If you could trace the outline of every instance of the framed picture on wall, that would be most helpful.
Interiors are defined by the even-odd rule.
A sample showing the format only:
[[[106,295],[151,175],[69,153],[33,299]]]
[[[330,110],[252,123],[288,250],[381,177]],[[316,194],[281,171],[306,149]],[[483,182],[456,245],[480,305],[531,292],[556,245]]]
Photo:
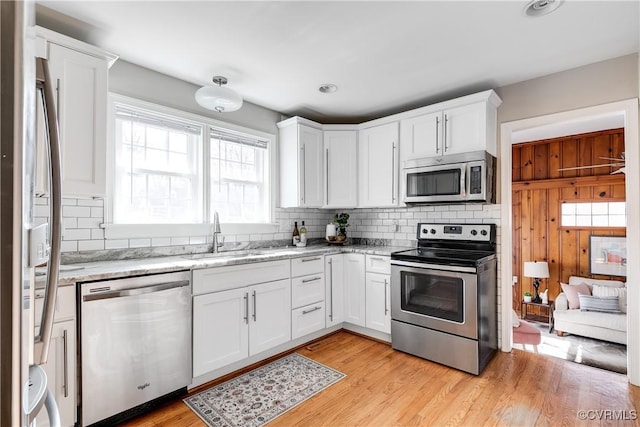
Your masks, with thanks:
[[[589,242],[590,275],[626,276],[626,266],[627,262],[626,247],[626,237],[610,236],[603,236],[591,235]]]

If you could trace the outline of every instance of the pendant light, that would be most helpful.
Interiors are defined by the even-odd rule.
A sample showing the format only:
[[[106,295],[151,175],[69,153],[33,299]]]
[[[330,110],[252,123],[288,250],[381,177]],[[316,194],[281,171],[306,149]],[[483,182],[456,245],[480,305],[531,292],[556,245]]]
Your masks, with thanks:
[[[243,100],[241,96],[231,89],[222,86],[228,83],[227,77],[219,76],[214,76],[212,80],[218,86],[205,86],[196,91],[195,98],[198,104],[205,108],[214,110],[220,113],[225,112],[231,112],[240,109],[243,103]]]

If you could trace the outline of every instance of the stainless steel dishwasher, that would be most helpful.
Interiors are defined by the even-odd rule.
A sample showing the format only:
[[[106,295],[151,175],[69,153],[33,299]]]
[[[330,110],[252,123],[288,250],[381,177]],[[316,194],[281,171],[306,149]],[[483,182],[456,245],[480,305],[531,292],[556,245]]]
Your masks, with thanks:
[[[186,387],[191,381],[191,305],[190,272],[185,271],[80,284],[81,388],[81,424],[85,426],[101,421]]]

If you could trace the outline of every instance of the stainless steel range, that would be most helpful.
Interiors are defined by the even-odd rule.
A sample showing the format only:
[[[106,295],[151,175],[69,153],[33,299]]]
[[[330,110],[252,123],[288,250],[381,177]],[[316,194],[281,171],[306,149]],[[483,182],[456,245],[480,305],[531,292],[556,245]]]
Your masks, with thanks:
[[[392,253],[391,258],[391,332],[393,348],[476,375],[482,371],[497,349],[496,278],[496,230],[494,224],[442,224],[420,223],[417,230],[418,248]]]

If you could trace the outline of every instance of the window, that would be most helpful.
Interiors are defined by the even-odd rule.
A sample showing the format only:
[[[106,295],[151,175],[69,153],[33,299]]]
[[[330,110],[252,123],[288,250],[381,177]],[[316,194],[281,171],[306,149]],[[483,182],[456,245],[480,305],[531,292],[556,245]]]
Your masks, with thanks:
[[[561,225],[568,227],[602,227],[606,228],[615,227],[626,227],[626,206],[625,202],[580,202],[578,203],[563,203],[561,210]]]
[[[114,222],[135,224],[154,223],[202,223],[202,191],[201,142],[202,126],[197,125],[124,106],[118,104],[115,117],[116,177],[114,189]]]
[[[217,210],[221,217],[226,219],[230,222],[260,222],[266,215],[265,191],[264,191],[267,172],[264,159],[266,155],[267,144],[263,141],[238,136],[212,128],[210,135],[210,214]]]
[[[217,121],[116,95],[112,95],[114,169],[112,176],[112,224],[205,224],[211,222],[215,211],[219,212],[221,223],[264,224],[271,222],[272,196],[270,187],[271,161],[270,142],[274,140],[273,136],[226,124]]]

